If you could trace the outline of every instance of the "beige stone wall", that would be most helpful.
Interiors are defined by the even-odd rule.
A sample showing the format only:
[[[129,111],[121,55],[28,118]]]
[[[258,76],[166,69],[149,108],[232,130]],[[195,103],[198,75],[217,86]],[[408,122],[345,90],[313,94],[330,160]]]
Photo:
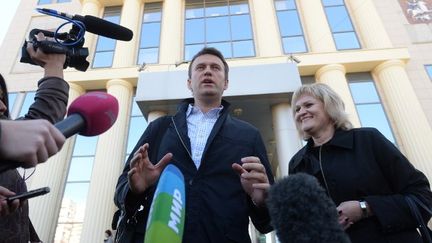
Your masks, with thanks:
[[[397,0],[374,0],[374,3],[379,13],[388,34],[392,42],[395,47],[407,47],[411,58],[407,64],[406,69],[407,73],[415,92],[426,115],[429,123],[432,127],[432,82],[427,75],[424,65],[428,64],[432,64],[432,23],[414,24],[410,24],[406,18],[402,9]]]

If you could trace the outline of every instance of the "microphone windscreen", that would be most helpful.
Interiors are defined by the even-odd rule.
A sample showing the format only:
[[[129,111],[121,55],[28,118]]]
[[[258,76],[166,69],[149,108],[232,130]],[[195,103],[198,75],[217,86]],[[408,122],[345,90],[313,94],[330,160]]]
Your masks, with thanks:
[[[131,40],[133,36],[133,32],[129,29],[122,26],[105,20],[94,16],[89,15],[85,15],[82,21],[86,27],[86,30],[93,33],[114,39],[118,40],[129,41]]]
[[[119,107],[117,99],[113,96],[104,92],[95,91],[87,93],[79,97],[72,102],[68,110],[68,116],[72,114],[78,114],[82,116],[85,120],[86,128],[79,133],[84,136],[93,136],[101,134],[109,129],[115,122],[117,118],[118,114]]]
[[[319,184],[315,177],[302,173],[298,173],[284,178],[272,185],[269,191],[269,195],[267,200],[267,204],[273,226],[281,243],[298,243],[321,242],[342,242],[340,243],[351,242],[339,224],[336,206],[331,199],[327,196],[325,191]]]
[[[157,186],[150,209],[145,236],[144,243],[181,243],[183,235],[185,216],[185,191],[184,178],[180,170],[175,165],[169,164],[162,173]]]

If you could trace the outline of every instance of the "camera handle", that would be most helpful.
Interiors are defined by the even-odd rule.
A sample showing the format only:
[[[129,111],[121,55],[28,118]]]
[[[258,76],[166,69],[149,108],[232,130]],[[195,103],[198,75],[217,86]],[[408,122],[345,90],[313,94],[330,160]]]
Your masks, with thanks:
[[[37,29],[33,29],[29,34],[29,38],[32,40],[28,41],[33,44],[33,47],[35,51],[39,48],[45,53],[52,54],[67,54],[68,50],[69,49],[65,46],[59,43],[51,41],[38,41],[35,36],[37,33],[42,32],[45,36],[50,37],[54,37],[54,33],[49,31]],[[21,57],[20,62],[25,63],[33,64],[34,65],[38,65],[31,58],[27,51],[27,41],[25,41],[22,48],[21,52]],[[67,59],[62,67],[66,68],[68,65],[69,61]],[[68,35],[65,32],[64,34],[60,34],[60,36]]]

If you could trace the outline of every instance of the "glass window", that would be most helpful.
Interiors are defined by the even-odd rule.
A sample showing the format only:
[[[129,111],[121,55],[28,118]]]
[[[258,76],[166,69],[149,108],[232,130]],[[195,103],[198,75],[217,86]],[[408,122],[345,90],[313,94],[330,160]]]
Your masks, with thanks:
[[[331,6],[344,5],[344,0],[322,0],[324,6]]]
[[[145,3],[141,29],[140,44],[138,58],[138,64],[140,65],[144,63],[148,64],[151,63],[158,63],[158,59],[160,40],[161,25],[162,13],[162,2],[158,2],[154,3]]]
[[[255,55],[252,30],[250,18],[248,0],[186,0],[185,19],[185,35],[184,33],[185,50],[184,59],[189,60],[201,49],[205,46],[214,47],[223,53],[225,58],[248,57]]]
[[[8,107],[9,113],[11,113],[14,105],[17,94],[18,93],[8,93],[8,104],[9,102],[8,106],[10,107]]]
[[[19,115],[19,117],[25,116],[29,111],[30,106],[34,103],[35,95],[36,92],[27,92],[25,97],[24,102],[21,108]]]
[[[86,201],[93,167],[94,159],[98,137],[86,137],[78,135],[76,138],[67,178],[56,230],[55,237],[55,242],[79,242],[81,234],[85,211]]]
[[[52,0],[39,0],[38,3],[38,5],[49,4],[51,4]]]
[[[430,80],[432,80],[432,65],[425,65],[425,68]]]
[[[342,33],[334,33],[334,35],[333,36],[335,41],[336,47],[338,50],[349,49],[359,49],[360,47],[359,42],[358,44],[357,38],[354,32],[346,32]]]
[[[102,36],[98,36],[98,38],[94,57],[92,67],[95,68],[111,67],[113,62],[115,48],[116,44],[116,40]],[[103,19],[116,24],[120,24],[120,8],[116,7],[110,7],[105,9],[105,11]]]
[[[282,40],[285,55],[286,54],[307,52],[305,40],[296,5],[295,0],[274,0],[275,5],[277,18],[278,18],[279,28]]]
[[[350,17],[343,0],[322,0],[322,1],[327,18],[330,28],[332,32],[336,47],[338,50],[353,49],[359,49],[360,45],[353,26]]]
[[[349,86],[352,96],[362,127],[373,127],[377,129],[388,139],[395,144],[396,144],[393,134],[384,109],[378,93],[373,80],[369,73],[360,73],[358,74],[351,74],[347,75],[349,82]]]
[[[129,129],[129,133],[127,142],[127,146],[126,153],[127,153],[126,158],[126,160],[129,154],[130,154],[137,143],[139,139],[147,127],[147,122],[142,114],[142,113],[138,106],[136,101],[136,97],[134,97],[132,103],[132,109],[131,113]]]
[[[188,19],[190,20],[186,20],[185,27],[185,43],[187,47],[190,44],[201,43],[205,42],[205,23],[204,19]]]

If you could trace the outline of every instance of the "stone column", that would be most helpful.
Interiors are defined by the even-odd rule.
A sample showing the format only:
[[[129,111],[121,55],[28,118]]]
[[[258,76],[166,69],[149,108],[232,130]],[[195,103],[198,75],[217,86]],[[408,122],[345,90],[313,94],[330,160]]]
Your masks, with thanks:
[[[351,17],[355,25],[357,34],[359,35],[364,48],[371,49],[391,48],[392,44],[390,40],[374,5],[372,0],[364,0],[360,1],[356,0],[349,0],[345,1],[347,6],[350,11]]]
[[[354,127],[360,127],[361,125],[355,106],[345,75],[346,71],[344,66],[339,64],[331,64],[322,67],[315,74],[316,78],[319,82],[324,83],[330,86],[342,99],[345,104],[345,109],[347,113],[350,120]]]
[[[269,16],[274,16],[275,12],[274,7],[274,0],[252,0],[251,3],[253,11],[251,11],[251,15],[256,37],[255,41],[258,52],[256,57],[264,57],[279,56],[283,54],[282,48],[281,37],[279,33],[278,27],[277,18],[269,18]]]
[[[404,67],[404,62],[400,60],[389,60],[378,65],[373,71],[378,79],[377,83],[383,90],[386,101],[386,106],[389,110],[389,114],[393,117],[395,129],[399,135],[398,146],[403,151],[410,161],[417,168],[426,174],[431,181],[432,177],[432,164],[429,162],[432,157],[432,130],[417,98]]]
[[[142,0],[125,0],[122,9],[121,20],[120,25],[121,25],[133,31],[134,35],[131,41],[117,41],[116,46],[115,54],[113,62],[113,67],[128,67],[136,65],[138,45],[137,46],[137,41],[139,41],[140,35],[140,26],[141,20],[140,16],[142,7]]]
[[[70,164],[70,160],[73,149],[76,135],[68,139],[67,139],[61,150],[61,151],[44,163],[37,166],[37,168],[30,185],[27,185],[29,190],[47,186],[51,187],[50,193],[41,197],[37,197],[29,201],[30,209],[29,214],[33,224],[41,240],[45,242],[53,242],[57,225],[58,218],[60,210],[66,181]],[[80,95],[86,91],[80,86],[69,82],[70,87],[69,94],[69,104]]]
[[[101,10],[102,12],[103,7],[100,1],[98,0],[82,0],[81,5],[82,3],[82,8],[81,15],[85,15],[100,16]],[[85,42],[84,46],[90,48],[88,49],[92,49],[95,47],[95,43],[96,35],[88,32],[86,32],[85,37]]]
[[[290,160],[298,150],[302,147],[301,140],[296,129],[294,119],[292,115],[291,106],[287,103],[283,103],[273,106],[272,108],[273,128],[275,135],[279,165],[279,172],[281,178],[288,175],[288,166]]]
[[[182,3],[185,1],[173,0],[165,0],[163,4],[163,10],[161,31],[160,50],[159,64],[174,64],[179,61],[183,60],[182,53],[183,46],[182,45],[183,41],[178,40],[182,40],[183,34],[182,32],[184,19],[183,18],[183,7]]]
[[[133,85],[124,80],[118,79],[112,79],[107,84],[107,92],[116,97],[119,103],[119,113],[115,124],[106,132],[99,136],[89,188],[83,225],[83,229],[80,242],[84,243],[91,242],[102,242],[104,238],[104,230],[111,228],[112,215],[116,209],[113,201],[116,183],[118,178],[122,171],[127,139],[128,129],[128,125],[133,89]]]
[[[323,6],[321,0],[300,0],[302,1],[297,1],[298,5],[299,13],[303,18],[301,19],[309,45],[310,52],[331,52],[336,51],[335,43],[334,43],[332,35]]]

